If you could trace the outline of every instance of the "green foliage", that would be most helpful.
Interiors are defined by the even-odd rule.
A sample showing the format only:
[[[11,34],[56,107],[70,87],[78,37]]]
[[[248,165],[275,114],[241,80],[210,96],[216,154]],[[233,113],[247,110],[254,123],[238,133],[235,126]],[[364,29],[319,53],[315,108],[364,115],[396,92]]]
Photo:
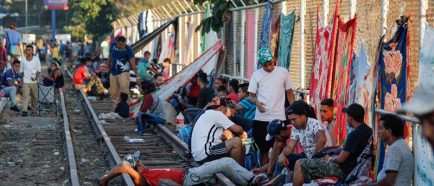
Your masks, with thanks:
[[[69,2],[72,14],[71,21],[71,25],[65,26],[65,30],[69,31],[73,37],[78,38],[85,38],[83,37],[88,36],[94,39],[100,36],[112,32],[111,22],[118,18],[119,13],[114,5],[114,0],[70,0]]]
[[[231,0],[233,1],[225,0],[195,0],[193,1],[195,5],[199,5],[201,6],[207,3],[211,4],[212,10],[212,16],[208,17],[201,21],[201,22],[195,30],[197,32],[202,29],[202,34],[207,33],[212,30],[216,32],[219,32],[221,27],[225,24],[224,23],[229,21],[231,17],[231,14],[230,9],[233,8],[232,2],[238,6],[243,6],[243,3],[239,0]],[[249,5],[257,3],[253,0],[243,0],[244,4]],[[259,3],[266,2],[268,1],[266,0],[258,0]]]

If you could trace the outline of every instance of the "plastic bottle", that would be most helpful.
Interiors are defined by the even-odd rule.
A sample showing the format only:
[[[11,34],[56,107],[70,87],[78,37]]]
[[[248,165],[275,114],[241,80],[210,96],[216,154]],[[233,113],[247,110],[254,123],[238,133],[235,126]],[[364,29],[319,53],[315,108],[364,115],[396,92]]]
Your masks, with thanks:
[[[176,131],[178,131],[184,127],[184,115],[180,112],[176,117]]]
[[[287,177],[288,173],[288,169],[286,167],[282,170],[281,175],[282,178],[280,180],[280,184],[278,185],[284,185],[286,182]]]

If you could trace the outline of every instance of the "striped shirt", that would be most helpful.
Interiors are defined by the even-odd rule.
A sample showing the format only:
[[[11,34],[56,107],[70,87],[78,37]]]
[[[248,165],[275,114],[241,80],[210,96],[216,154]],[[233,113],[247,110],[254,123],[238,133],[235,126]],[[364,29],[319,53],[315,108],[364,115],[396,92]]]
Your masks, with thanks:
[[[256,108],[256,104],[255,106],[249,99],[245,98],[244,98],[237,103],[242,107],[243,107],[244,117],[244,118],[252,120],[254,120]]]

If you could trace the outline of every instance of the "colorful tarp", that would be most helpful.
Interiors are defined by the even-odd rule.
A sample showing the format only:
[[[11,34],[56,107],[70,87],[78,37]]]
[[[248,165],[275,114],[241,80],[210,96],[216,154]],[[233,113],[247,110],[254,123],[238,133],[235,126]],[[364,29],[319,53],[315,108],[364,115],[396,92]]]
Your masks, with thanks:
[[[406,100],[407,96],[407,81],[408,77],[407,70],[407,43],[408,30],[406,26],[399,26],[399,27],[395,34],[394,38],[390,41],[383,44],[382,55],[379,60],[379,70],[380,88],[379,86],[380,96],[381,108],[387,111],[396,112]],[[385,144],[380,141],[377,148],[376,169],[377,174],[382,169],[384,160],[385,150]]]
[[[219,52],[223,45],[221,41],[217,41],[211,48],[206,51],[193,62],[187,66],[183,68],[183,70],[173,76],[164,83],[165,84],[158,88],[160,89],[156,92],[160,99],[166,100],[172,96],[180,87],[186,85],[195,74],[200,71],[207,62],[209,62],[212,57]],[[141,99],[130,105],[130,112],[135,113],[137,112],[142,102]]]
[[[311,105],[313,106],[316,112],[318,118],[320,118],[320,111],[319,113],[321,99],[322,100],[328,97],[328,91],[327,87],[331,77],[329,76],[331,68],[329,68],[332,64],[333,57],[332,53],[334,53],[335,45],[336,40],[335,40],[337,24],[337,17],[336,11],[330,24],[326,27],[323,26],[322,21],[319,16],[319,9],[318,7],[317,16],[317,29],[315,42],[314,61],[309,92]]]
[[[202,35],[202,45],[201,54],[210,48],[219,40],[215,31],[211,30],[211,31]],[[206,73],[210,75],[212,71],[216,69],[217,60],[217,56],[214,56],[203,68],[202,70]],[[211,11],[209,11],[209,3],[207,9],[206,7],[205,18],[212,16]]]
[[[175,23],[177,23],[178,17],[171,19],[161,26],[150,33],[144,37],[143,36],[140,40],[135,43],[131,45],[131,47],[134,52],[135,53],[139,51],[143,48],[150,42],[155,38],[161,34],[166,28]]]
[[[354,60],[352,65],[351,76],[352,81],[349,86],[349,99],[348,104],[357,103],[361,105],[365,108],[365,120],[364,118],[365,123],[372,127],[371,118],[372,114],[371,107],[371,98],[373,91],[373,84],[375,73],[375,68],[368,62],[366,50],[363,42],[362,41],[359,54],[360,55],[354,54]]]
[[[256,21],[254,9],[250,9],[246,10],[246,42],[247,62],[247,78],[250,78],[254,70],[255,58],[256,49],[255,48],[255,30],[256,32],[255,25],[255,21]]]
[[[431,155],[433,151],[431,147],[427,141],[422,137],[422,129],[420,125],[416,125],[413,129],[413,140],[415,163],[416,167],[415,169],[414,186],[434,185],[434,156]],[[427,26],[424,32],[423,45],[421,48],[419,58],[419,84],[433,83],[434,73],[434,54],[432,49],[434,48],[434,28]]]
[[[262,30],[260,39],[260,43],[259,48],[269,48],[270,46],[270,32],[271,16],[271,12],[272,4],[270,0],[268,0],[267,3],[266,8],[262,21],[263,21],[262,26]],[[261,67],[259,63],[258,62],[257,67],[259,69]]]
[[[280,30],[280,14],[278,15],[272,15],[271,28],[270,45],[270,49],[272,52],[274,57],[273,60],[273,64],[277,64],[278,57],[277,57],[279,54],[279,48]]]
[[[434,51],[433,53],[434,45],[434,28],[428,26],[427,25],[424,32],[423,45],[420,49],[419,71],[419,83],[423,83],[430,82],[434,79]]]
[[[342,109],[347,106],[348,93],[348,89],[350,77],[350,69],[352,60],[353,46],[355,38],[357,18],[357,16],[345,23],[340,17],[338,21],[336,52],[335,55],[335,60],[332,83],[332,97],[335,101],[337,110],[336,117],[335,134],[338,134],[337,139],[338,144],[342,144],[345,139],[346,135],[346,126],[347,122],[345,113],[342,112]]]
[[[279,40],[278,61],[277,65],[283,67],[287,69],[289,69],[290,65],[292,46],[293,37],[295,22],[295,10],[288,15],[284,15],[282,12],[280,19],[280,33]]]

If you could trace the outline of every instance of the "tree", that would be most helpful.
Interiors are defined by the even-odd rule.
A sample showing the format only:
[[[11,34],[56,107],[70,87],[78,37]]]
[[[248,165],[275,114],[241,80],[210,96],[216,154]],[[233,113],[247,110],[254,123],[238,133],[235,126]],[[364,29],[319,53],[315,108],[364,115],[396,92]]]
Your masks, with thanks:
[[[208,17],[201,21],[201,22],[196,29],[196,32],[202,29],[202,34],[204,33],[208,33],[211,29],[216,32],[219,32],[221,27],[224,25],[224,22],[228,22],[230,20],[232,13],[231,15],[230,9],[234,7],[233,6],[232,2],[236,4],[238,6],[243,6],[243,3],[239,0],[227,1],[229,0],[194,0],[194,4],[198,5],[202,5],[206,3],[209,3],[212,8],[211,7],[212,12],[212,16]],[[253,0],[243,0],[243,2],[247,5],[257,3]],[[259,0],[257,1],[261,3],[263,2],[267,2],[267,0]]]
[[[112,32],[111,23],[119,17],[119,13],[114,5],[113,7],[114,0],[70,0],[69,2],[72,14],[71,24],[64,27],[67,31],[71,32],[72,36],[78,38],[83,38],[84,36],[88,36],[94,39],[106,34]]]

